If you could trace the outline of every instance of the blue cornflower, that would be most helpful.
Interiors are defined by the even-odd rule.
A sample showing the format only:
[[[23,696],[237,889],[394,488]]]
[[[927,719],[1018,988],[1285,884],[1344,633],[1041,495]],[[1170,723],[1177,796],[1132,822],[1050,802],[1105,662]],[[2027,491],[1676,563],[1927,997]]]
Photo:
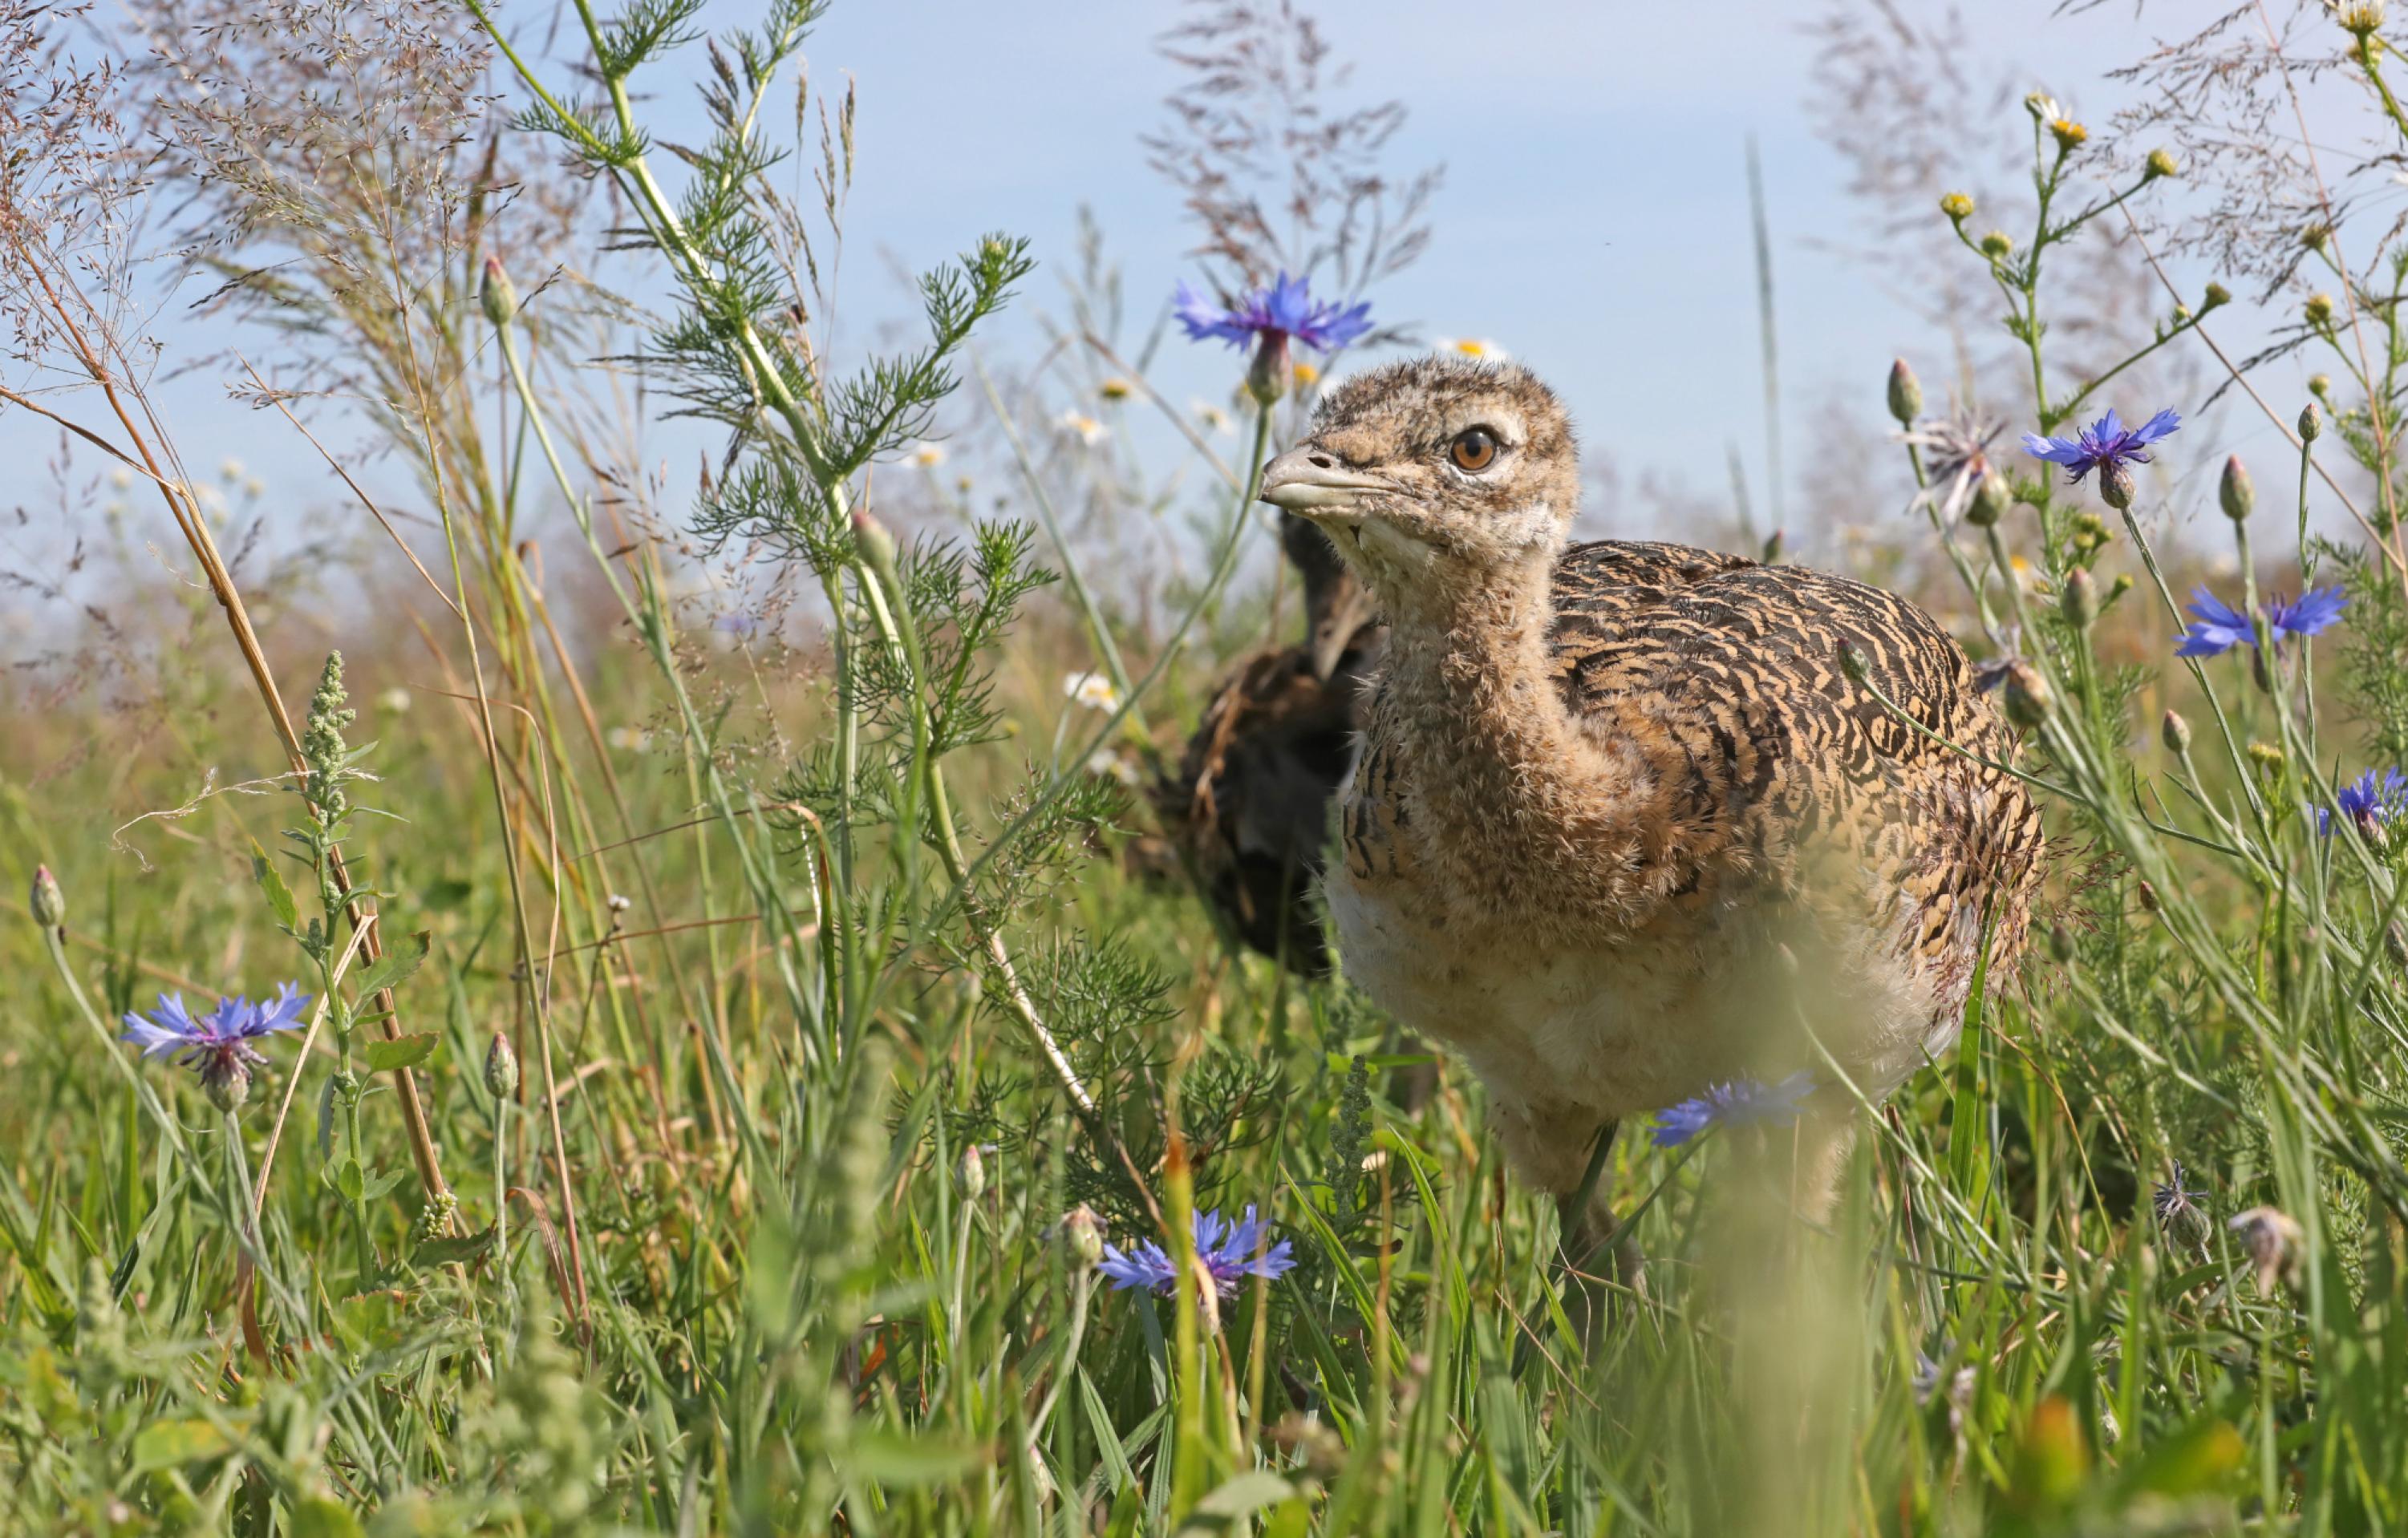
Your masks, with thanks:
[[[2181,657],[2214,656],[2242,644],[2255,645],[2254,624],[2246,614],[2222,603],[2203,584],[2196,589],[2188,610],[2197,618],[2186,630],[2176,654]]]
[[[2270,626],[2275,632],[2304,637],[2313,635],[2337,622],[2342,609],[2349,603],[2346,596],[2339,588],[2326,589],[2311,588],[2294,601],[2276,596],[2267,605]]]
[[[1800,1112],[1799,1101],[1814,1087],[1812,1075],[1801,1070],[1770,1086],[1751,1077],[1710,1086],[1704,1093],[1658,1113],[1651,1135],[1656,1147],[1667,1148],[1685,1144],[1715,1125],[1742,1126],[1793,1121]]]
[[[296,1028],[312,996],[298,992],[290,982],[280,984],[277,998],[254,1004],[243,996],[222,1000],[213,1012],[196,1019],[189,1013],[179,994],[160,994],[158,1007],[148,1015],[126,1013],[121,1040],[137,1045],[145,1058],[178,1053],[178,1063],[197,1068],[203,1087],[222,1108],[230,1109],[247,1097],[251,1065],[265,1065],[268,1060],[249,1043],[277,1032]]]
[[[1224,339],[1236,348],[1274,335],[1293,338],[1326,353],[1347,345],[1371,330],[1368,301],[1346,306],[1331,301],[1312,302],[1306,278],[1291,278],[1283,270],[1273,286],[1243,293],[1235,307],[1218,307],[1182,278],[1176,287],[1175,312],[1191,340]]]
[[[2383,771],[2370,769],[2336,791],[2336,806],[2317,809],[2318,834],[2330,837],[2337,818],[2369,833],[2408,807],[2408,778],[2397,767]]]
[[[2215,598],[2204,586],[2195,589],[2189,609],[2196,619],[2186,628],[2176,654],[2181,657],[2216,656],[2240,645],[2257,645],[2255,631],[2249,616]],[[2280,636],[2311,636],[2337,622],[2349,599],[2340,589],[2312,588],[2295,600],[2275,596],[2265,605],[2270,629]]]
[[[2180,417],[2172,409],[2161,410],[2140,428],[2126,430],[2112,406],[2101,418],[2072,438],[2048,437],[2028,433],[2023,437],[2024,448],[2034,456],[2069,468],[2071,482],[2079,483],[2093,469],[2101,465],[2152,462],[2145,447],[2178,430]]]
[[[1241,1278],[1252,1275],[1274,1280],[1295,1265],[1291,1241],[1283,1240],[1263,1250],[1268,1225],[1249,1203],[1240,1221],[1230,1223],[1217,1212],[1193,1214],[1194,1249],[1224,1299],[1234,1297]],[[1142,1287],[1167,1296],[1176,1291],[1177,1273],[1173,1260],[1159,1245],[1149,1241],[1133,1245],[1127,1253],[1109,1244],[1097,1267],[1120,1290]]]

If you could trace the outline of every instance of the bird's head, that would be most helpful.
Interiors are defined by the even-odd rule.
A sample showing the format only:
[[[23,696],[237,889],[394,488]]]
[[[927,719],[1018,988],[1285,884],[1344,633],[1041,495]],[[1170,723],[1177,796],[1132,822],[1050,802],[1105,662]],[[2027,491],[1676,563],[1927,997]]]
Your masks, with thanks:
[[[1519,365],[1431,357],[1388,364],[1345,380],[1324,397],[1308,437],[1266,466],[1261,498],[1313,521],[1391,608],[1484,589],[1551,562],[1577,511],[1578,453],[1567,415],[1553,392]]]

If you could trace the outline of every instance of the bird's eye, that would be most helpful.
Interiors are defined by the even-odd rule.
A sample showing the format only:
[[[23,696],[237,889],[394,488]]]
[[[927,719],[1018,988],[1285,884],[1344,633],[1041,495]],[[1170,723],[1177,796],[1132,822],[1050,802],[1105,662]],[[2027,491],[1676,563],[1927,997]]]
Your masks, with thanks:
[[[1496,460],[1499,447],[1498,437],[1485,427],[1473,427],[1458,434],[1452,442],[1449,452],[1452,462],[1458,467],[1469,472],[1478,472],[1488,468]]]

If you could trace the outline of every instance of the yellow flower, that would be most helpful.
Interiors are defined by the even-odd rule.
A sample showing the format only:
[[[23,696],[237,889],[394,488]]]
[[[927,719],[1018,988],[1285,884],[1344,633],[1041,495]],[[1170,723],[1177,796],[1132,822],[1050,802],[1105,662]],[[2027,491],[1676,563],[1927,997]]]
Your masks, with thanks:
[[[1300,387],[1312,385],[1320,377],[1320,370],[1313,364],[1298,360],[1293,363],[1293,373],[1296,383]]]
[[[2087,130],[2080,123],[2062,117],[2052,120],[2049,125],[2051,133],[2063,151],[2068,153],[2086,141]]]
[[[1117,377],[1110,377],[1101,381],[1097,388],[1099,395],[1105,400],[1117,402],[1127,399],[1135,393],[1134,386],[1126,379]]]
[[[943,464],[947,458],[947,451],[943,445],[934,442],[923,441],[914,445],[907,455],[910,463],[923,468],[934,468]]]

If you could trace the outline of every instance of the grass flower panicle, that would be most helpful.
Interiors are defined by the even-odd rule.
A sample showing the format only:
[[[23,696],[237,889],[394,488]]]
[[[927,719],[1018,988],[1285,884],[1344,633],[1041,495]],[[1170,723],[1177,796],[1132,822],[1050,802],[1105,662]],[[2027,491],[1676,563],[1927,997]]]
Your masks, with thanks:
[[[2160,410],[2138,429],[2126,429],[2113,407],[2096,421],[2072,437],[2045,436],[2027,432],[2022,440],[2027,450],[2036,457],[2066,467],[2071,483],[2079,483],[2095,468],[2153,463],[2147,447],[2180,429],[2179,414],[2171,409]]]
[[[1240,1219],[1232,1223],[1216,1211],[1195,1213],[1193,1224],[1196,1255],[1223,1299],[1234,1297],[1242,1279],[1253,1275],[1274,1280],[1295,1266],[1291,1240],[1265,1246],[1270,1229],[1250,1203]],[[1176,1291],[1176,1265],[1160,1245],[1147,1241],[1133,1245],[1127,1252],[1107,1244],[1096,1269],[1112,1281],[1115,1291],[1144,1288],[1168,1297]]]
[[[1651,1133],[1655,1147],[1669,1148],[1684,1145],[1713,1127],[1779,1124],[1794,1120],[1800,1114],[1802,1098],[1814,1087],[1812,1075],[1800,1070],[1771,1085],[1749,1077],[1711,1086],[1705,1092],[1658,1113]]]

